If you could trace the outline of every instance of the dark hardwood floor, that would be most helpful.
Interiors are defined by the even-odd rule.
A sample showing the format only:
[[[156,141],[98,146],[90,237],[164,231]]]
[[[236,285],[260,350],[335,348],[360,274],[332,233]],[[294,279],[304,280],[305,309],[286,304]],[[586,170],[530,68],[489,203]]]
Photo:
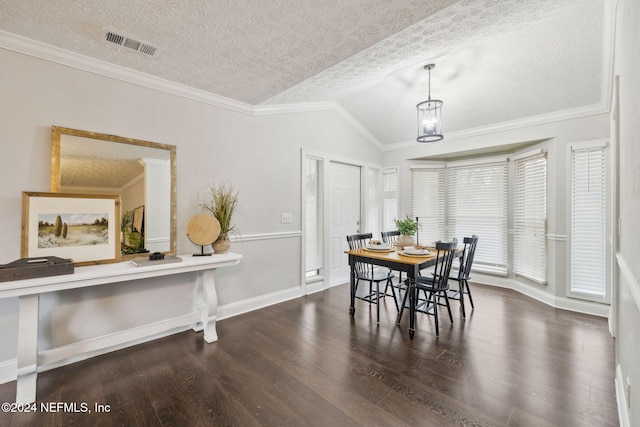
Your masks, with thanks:
[[[514,291],[472,284],[476,309],[463,321],[455,306],[453,326],[442,312],[440,338],[433,336],[433,317],[419,313],[415,338],[409,340],[407,314],[400,325],[395,324],[396,311],[390,296],[381,307],[381,325],[375,323],[375,308],[358,299],[353,320],[348,313],[348,286],[343,286],[218,322],[219,342],[206,345],[201,334],[189,331],[39,374],[37,404],[57,402],[86,404],[91,413],[58,412],[9,414],[0,412],[0,426],[259,426],[341,426],[361,425],[384,426],[496,426],[618,426],[614,386],[614,343],[604,319],[554,309]],[[0,402],[14,402],[15,382],[0,385]],[[94,405],[108,405],[109,412],[97,413]]]

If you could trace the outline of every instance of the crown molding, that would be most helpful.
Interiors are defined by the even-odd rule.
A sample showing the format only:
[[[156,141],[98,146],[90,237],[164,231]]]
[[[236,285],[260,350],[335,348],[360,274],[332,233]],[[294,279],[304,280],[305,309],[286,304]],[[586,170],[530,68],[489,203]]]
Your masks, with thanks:
[[[14,34],[0,30],[0,47],[12,51],[81,70],[189,99],[252,116],[306,112],[327,110],[335,112],[378,150],[383,151],[384,145],[352,116],[338,104],[334,102],[323,102],[280,105],[263,105],[255,106],[217,95],[120,66],[72,52]]]
[[[333,102],[312,102],[308,103],[282,104],[260,105],[254,106],[253,115],[257,116],[296,113],[330,110],[335,109],[336,104]]]
[[[224,97],[93,58],[78,54],[8,32],[0,30],[0,47],[48,61],[174,95],[244,114],[255,116],[320,111],[333,111],[379,151],[388,152],[417,147],[418,143],[412,140],[389,144],[384,144],[340,105],[335,102],[323,102],[277,105],[261,105],[255,106]],[[489,134],[605,113],[609,112],[608,104],[602,103],[484,126],[447,133],[445,137],[447,141],[474,137]],[[612,90],[606,81],[611,75],[612,58],[613,52],[611,39],[606,39],[604,47],[605,55],[609,60],[603,67],[602,100],[608,100],[607,94]],[[614,17],[608,16],[605,20],[606,34],[610,34],[615,25]]]
[[[5,49],[103,76],[171,94],[245,114],[252,115],[254,110],[253,106],[204,91],[144,73],[72,52],[14,34],[0,30],[0,47]]]
[[[507,131],[528,127],[569,120],[579,118],[608,113],[609,109],[602,101],[601,103],[565,110],[517,119],[484,126],[446,133],[444,141],[458,140]],[[424,144],[418,143],[414,140],[385,145],[382,151],[386,152],[418,147]]]

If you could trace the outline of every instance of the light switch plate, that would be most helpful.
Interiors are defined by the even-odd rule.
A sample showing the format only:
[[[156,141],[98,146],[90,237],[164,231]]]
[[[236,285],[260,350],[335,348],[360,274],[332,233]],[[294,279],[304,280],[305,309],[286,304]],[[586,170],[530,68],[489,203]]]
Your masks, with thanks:
[[[292,223],[292,213],[282,213],[281,216],[281,223]]]

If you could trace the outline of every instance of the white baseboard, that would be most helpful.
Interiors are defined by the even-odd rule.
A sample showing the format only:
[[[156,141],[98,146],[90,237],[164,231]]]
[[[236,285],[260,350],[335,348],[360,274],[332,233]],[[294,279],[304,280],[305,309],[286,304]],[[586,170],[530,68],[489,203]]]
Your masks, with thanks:
[[[200,313],[196,312],[180,316],[114,333],[70,344],[39,352],[38,359],[38,371],[44,371],[117,350],[190,329],[200,320]]]
[[[631,427],[628,408],[626,395],[625,390],[625,383],[622,372],[620,364],[617,364],[616,369],[616,376],[615,381],[616,397],[620,427]]]
[[[308,295],[319,292],[324,291],[324,281],[319,281],[311,283],[310,283],[306,285],[306,294]]]
[[[475,282],[483,285],[500,287],[514,290],[548,305],[552,307],[601,317],[608,318],[609,314],[609,305],[578,299],[564,297],[560,297],[550,294],[542,287],[534,285],[529,285],[514,279],[491,276],[487,276],[480,274],[474,274],[471,282]]]
[[[217,319],[221,320],[252,311],[303,296],[301,287],[295,287],[280,291],[233,303],[220,306],[218,310],[218,315]]]
[[[199,312],[159,322],[83,341],[40,352],[38,356],[38,373],[84,360],[104,354],[164,337],[191,329],[194,323],[199,322]],[[0,362],[0,385],[17,379],[17,358]]]
[[[191,329],[198,330],[196,325],[200,320],[200,314],[195,312],[181,316],[99,337],[81,341],[71,344],[40,352],[38,356],[38,371],[41,372],[84,360],[97,356],[164,337]],[[295,287],[289,289],[218,307],[218,321],[302,296],[302,287]],[[0,361],[0,385],[17,379],[17,359],[11,359],[4,361]]]
[[[0,385],[11,381],[15,381],[17,378],[17,359],[11,359],[0,362]]]

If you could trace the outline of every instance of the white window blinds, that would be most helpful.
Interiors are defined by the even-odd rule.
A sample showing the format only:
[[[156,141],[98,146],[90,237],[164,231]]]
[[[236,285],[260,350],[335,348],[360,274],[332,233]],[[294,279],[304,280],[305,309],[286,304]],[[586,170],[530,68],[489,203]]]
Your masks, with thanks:
[[[514,262],[513,269],[515,274],[542,284],[546,284],[546,196],[547,168],[546,153],[541,153],[515,160],[515,181],[513,219],[514,245]]]
[[[447,240],[445,217],[445,168],[435,168],[433,169],[412,169],[412,217],[419,217],[420,228],[419,231],[419,238],[421,244],[429,243],[438,240]]]
[[[479,240],[474,260],[474,267],[486,271],[505,274],[507,269],[507,165],[506,160],[493,163],[461,166],[448,168],[447,179],[447,190],[448,240],[456,238],[461,242],[463,238],[475,234],[479,236]]]
[[[306,252],[305,266],[307,277],[321,274],[321,270],[323,261],[322,252],[323,252],[322,215],[323,210],[320,192],[320,173],[321,163],[319,160],[307,157],[305,161],[306,176],[305,177],[305,215],[306,219],[305,228],[305,246]]]
[[[597,146],[583,149],[572,147],[571,212],[571,293],[584,295],[589,297],[602,298],[606,297],[605,278],[605,222],[606,218],[605,189],[605,146]]]
[[[367,208],[366,212],[367,218],[366,225],[366,229],[375,236],[380,236],[380,223],[381,215],[380,210],[381,202],[380,204],[381,192],[381,172],[379,169],[369,168],[368,172],[367,187]]]
[[[394,220],[398,217],[398,176],[397,171],[394,167],[393,169],[387,169],[383,170],[383,224],[382,231],[392,231],[396,229]]]

